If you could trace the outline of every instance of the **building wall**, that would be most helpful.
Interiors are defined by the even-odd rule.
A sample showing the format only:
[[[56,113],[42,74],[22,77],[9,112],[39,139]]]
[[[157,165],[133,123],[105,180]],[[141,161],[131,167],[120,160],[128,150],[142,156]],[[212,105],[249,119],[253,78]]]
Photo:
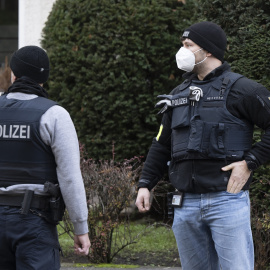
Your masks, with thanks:
[[[48,16],[52,8],[53,4],[56,0],[19,0],[19,42],[18,46],[20,48],[24,46],[31,45],[41,46],[42,30],[44,26]]]

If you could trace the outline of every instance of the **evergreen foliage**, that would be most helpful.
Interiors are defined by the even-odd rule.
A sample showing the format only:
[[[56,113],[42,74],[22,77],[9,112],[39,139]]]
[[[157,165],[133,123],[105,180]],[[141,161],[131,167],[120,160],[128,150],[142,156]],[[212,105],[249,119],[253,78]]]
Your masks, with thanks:
[[[57,101],[69,111],[76,127],[79,139],[86,147],[92,158],[105,160],[112,157],[111,148],[114,143],[115,156],[116,160],[146,154],[152,139],[156,134],[158,128],[157,109],[153,108],[157,101],[156,96],[160,94],[169,93],[175,86],[181,82],[181,72],[176,68],[175,55],[181,45],[179,38],[184,28],[191,24],[189,20],[194,12],[193,1],[162,0],[75,0],[58,0],[54,5],[45,27],[42,45],[47,51],[50,58],[52,70],[47,88],[51,98]]]
[[[261,83],[267,88],[270,89],[270,52],[269,48],[270,44],[270,2],[262,0],[241,0],[237,1],[233,0],[218,0],[214,1],[206,0],[199,0],[200,4],[198,6],[200,10],[198,13],[202,15],[204,19],[215,22],[221,26],[227,34],[228,40],[228,45],[226,59],[231,65],[233,71],[244,75],[249,78]]]

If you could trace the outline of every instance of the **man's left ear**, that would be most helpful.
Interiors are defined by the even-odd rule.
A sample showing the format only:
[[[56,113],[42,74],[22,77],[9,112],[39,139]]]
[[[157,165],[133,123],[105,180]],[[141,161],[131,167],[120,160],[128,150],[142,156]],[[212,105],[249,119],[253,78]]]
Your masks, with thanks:
[[[210,52],[206,51],[205,50],[206,54],[207,57],[213,56],[212,55]]]
[[[12,70],[11,73],[11,81],[12,85],[17,78],[14,74]]]

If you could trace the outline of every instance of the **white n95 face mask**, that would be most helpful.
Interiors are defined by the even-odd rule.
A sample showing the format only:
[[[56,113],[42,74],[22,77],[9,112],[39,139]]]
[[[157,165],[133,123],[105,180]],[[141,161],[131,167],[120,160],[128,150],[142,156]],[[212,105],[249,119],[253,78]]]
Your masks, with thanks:
[[[199,63],[195,64],[195,56],[194,54],[199,51],[203,49],[202,48],[194,52],[193,52],[189,50],[184,47],[181,47],[179,51],[177,52],[176,56],[176,60],[178,68],[185,71],[189,72],[193,70],[194,66],[203,62],[207,57],[201,61]]]

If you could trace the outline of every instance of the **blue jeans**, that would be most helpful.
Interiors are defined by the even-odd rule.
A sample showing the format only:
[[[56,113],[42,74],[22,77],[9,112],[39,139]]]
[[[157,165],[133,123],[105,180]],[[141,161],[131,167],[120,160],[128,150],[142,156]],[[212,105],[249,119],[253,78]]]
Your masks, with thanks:
[[[29,212],[29,215],[23,215],[19,213],[19,207],[0,206],[0,270],[59,270],[60,268],[59,246],[57,230],[55,225],[50,224],[40,217]]]
[[[183,203],[182,208],[174,208],[174,213],[173,230],[176,240],[183,270],[254,270],[254,252],[252,235],[250,221],[250,203],[248,191],[242,191],[237,194],[232,194],[225,191],[217,192],[202,194],[194,194],[188,193],[184,194]]]

